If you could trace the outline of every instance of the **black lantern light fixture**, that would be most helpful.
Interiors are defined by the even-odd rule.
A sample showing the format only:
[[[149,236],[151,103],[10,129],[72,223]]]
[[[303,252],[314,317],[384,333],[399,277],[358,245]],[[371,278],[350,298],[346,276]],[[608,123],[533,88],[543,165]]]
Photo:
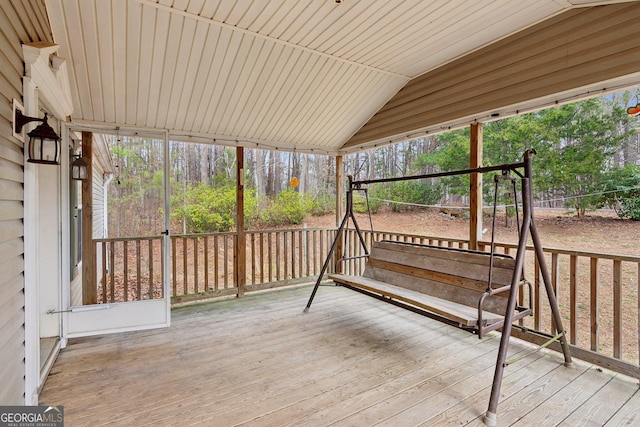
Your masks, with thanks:
[[[88,178],[88,166],[81,154],[76,156],[77,158],[72,162],[71,167],[71,179],[75,180],[86,181]]]
[[[42,123],[26,135],[29,135],[28,156],[28,162],[42,164],[48,164],[59,165],[60,147],[60,138],[47,122],[47,115],[46,112],[43,119],[36,118],[23,115],[19,109],[15,109],[14,132],[20,134],[24,125],[31,122],[37,121]]]

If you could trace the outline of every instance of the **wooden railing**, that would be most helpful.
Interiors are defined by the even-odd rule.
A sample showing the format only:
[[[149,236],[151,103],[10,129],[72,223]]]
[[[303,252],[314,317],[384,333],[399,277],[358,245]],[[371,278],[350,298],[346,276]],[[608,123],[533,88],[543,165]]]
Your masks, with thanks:
[[[159,298],[164,297],[163,286],[163,250],[161,237],[147,237],[141,238],[94,239],[94,263],[96,275],[98,302],[103,303],[123,302]]]
[[[319,228],[311,229],[306,228],[302,229],[251,231],[247,232],[247,283],[250,290],[278,285],[298,280],[309,280],[318,275],[335,236],[336,229],[325,229]],[[329,271],[333,271],[333,262],[330,262]]]
[[[544,247],[545,260],[563,317],[564,326],[577,357],[619,370],[613,362],[599,359],[595,354],[635,364],[635,368],[624,372],[639,378],[638,367],[640,360],[640,298],[638,293],[640,274],[640,257],[586,251],[570,250]],[[543,290],[538,263],[531,252],[527,266],[527,276],[534,285],[534,314],[530,327],[550,332],[553,327],[550,314]],[[495,246],[505,253],[515,253],[516,245],[500,243]],[[484,249],[488,249],[489,243],[483,242]],[[529,247],[529,251],[533,252],[533,248]]]
[[[250,291],[288,285],[310,280],[318,274],[335,234],[335,229],[306,229],[297,229],[246,231],[246,243],[245,290]],[[172,274],[171,283],[173,301],[177,302],[235,293],[237,289],[234,256],[237,237],[235,233],[215,233],[211,234],[175,235],[171,237],[172,246],[171,257]]]
[[[640,257],[552,248],[544,248],[545,258],[572,348],[577,357],[640,378],[640,335],[638,281],[640,277]],[[252,231],[246,232],[245,290],[250,291],[316,280],[335,235],[336,229],[287,229]],[[171,236],[170,291],[173,303],[237,293],[235,253],[237,236],[234,232]],[[99,302],[119,302],[162,297],[162,246],[160,237],[146,238],[112,239],[95,240]],[[524,275],[533,285],[534,317],[521,322],[520,326],[551,333],[554,328],[533,249],[529,247]],[[384,239],[466,249],[469,240],[442,237],[378,231],[362,231],[367,247],[373,242]],[[348,259],[337,265],[331,260],[328,272],[339,270],[347,274],[361,274],[366,260],[364,253],[354,230],[347,230],[344,236],[344,254]],[[498,252],[515,254],[516,244],[496,243]],[[535,342],[539,339],[523,331],[519,337]],[[481,249],[488,250],[490,242],[480,242]]]
[[[212,293],[218,293],[222,291],[235,288],[235,272],[233,258],[237,239],[235,233],[223,233],[180,235],[171,236],[171,277],[170,282],[171,296],[176,297],[186,295]]]
[[[336,229],[292,229],[249,231],[245,233],[247,260],[245,275],[246,290],[250,291],[288,285],[313,280],[319,273],[335,235]],[[178,302],[237,293],[236,266],[234,259],[237,242],[236,232],[222,233],[178,235],[171,235],[171,247],[169,289],[173,302]],[[162,237],[147,237],[143,238],[94,239],[97,284],[100,304],[140,300],[162,297],[163,270]],[[333,261],[329,271],[333,271]]]

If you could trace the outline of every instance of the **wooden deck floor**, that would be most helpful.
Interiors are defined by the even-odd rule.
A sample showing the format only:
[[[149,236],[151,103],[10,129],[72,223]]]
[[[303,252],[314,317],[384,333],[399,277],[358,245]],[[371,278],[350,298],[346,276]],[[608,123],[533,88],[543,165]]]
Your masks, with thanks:
[[[495,334],[481,341],[476,336],[342,288],[330,286],[320,288],[310,314],[302,313],[311,289],[307,287],[251,295],[236,299],[173,309],[172,328],[72,340],[56,362],[41,394],[40,405],[64,405],[67,425],[171,426],[176,425],[241,426],[401,426],[482,425],[481,418],[487,407],[499,339]],[[640,425],[638,382],[579,361],[565,368],[560,354],[542,351],[506,368],[498,414],[498,425],[584,426],[589,425]],[[512,339],[511,355],[531,351],[528,345]]]

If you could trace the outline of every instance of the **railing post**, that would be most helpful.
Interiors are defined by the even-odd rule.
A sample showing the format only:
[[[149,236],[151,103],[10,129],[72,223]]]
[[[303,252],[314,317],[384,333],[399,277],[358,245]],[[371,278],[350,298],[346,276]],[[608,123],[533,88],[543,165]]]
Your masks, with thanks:
[[[88,159],[87,166],[87,175],[88,179],[82,182],[82,235],[82,301],[83,305],[97,304],[97,293],[96,278],[94,260],[94,246],[92,242],[93,236],[92,222],[93,217],[92,170],[92,146],[93,134],[90,132],[82,132],[82,151],[84,158]]]
[[[336,202],[336,227],[338,227],[342,219],[344,210],[343,201],[344,190],[343,179],[343,160],[342,156],[336,156],[336,180],[335,184]],[[334,267],[336,273],[342,273],[342,264],[337,261],[343,257],[343,242],[340,238],[336,243],[334,258]]]
[[[622,265],[621,260],[613,260],[613,330],[613,357],[619,360],[622,356],[622,321],[623,317],[622,310]]]
[[[592,256],[590,263],[590,293],[591,291],[590,299],[591,307],[590,305],[591,335],[591,351],[599,351],[599,301],[598,297],[599,279],[598,258]]]
[[[244,151],[243,147],[236,147],[236,184],[237,188],[236,193],[236,235],[234,251],[234,270],[235,282],[237,286],[237,297],[244,296],[246,277],[246,236],[244,228]]]
[[[470,193],[469,198],[470,202],[469,239],[469,249],[474,250],[478,250],[478,241],[482,239],[482,174],[473,172],[470,176]],[[478,168],[482,166],[483,150],[482,123],[473,123],[470,128],[470,169]]]
[[[578,311],[578,297],[577,274],[577,268],[578,264],[576,255],[570,255],[570,262],[569,284],[570,290],[570,343],[574,345],[577,343],[578,325],[577,321]]]

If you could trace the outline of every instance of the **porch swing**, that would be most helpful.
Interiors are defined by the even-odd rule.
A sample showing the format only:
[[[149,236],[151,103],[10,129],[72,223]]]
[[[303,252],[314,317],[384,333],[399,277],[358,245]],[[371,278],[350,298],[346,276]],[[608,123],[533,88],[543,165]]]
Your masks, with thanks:
[[[566,365],[571,363],[570,352],[539,236],[533,217],[532,172],[533,150],[527,150],[522,162],[433,174],[360,181],[354,181],[349,176],[346,197],[346,210],[304,311],[308,312],[349,220],[353,223],[358,242],[363,248],[364,255],[344,256],[337,263],[363,258],[367,260],[362,275],[332,274],[328,276],[335,284],[477,334],[481,338],[488,332],[501,329],[502,333],[489,405],[484,420],[487,425],[495,425],[498,400],[504,369],[511,361],[506,360],[509,339],[513,323],[533,314],[531,284],[524,278],[524,265],[527,240],[531,237],[553,318],[555,336],[536,331],[529,331],[548,338],[546,346],[555,341],[560,341]],[[373,243],[370,252],[353,212],[353,194],[357,191],[364,192],[368,205],[367,184],[432,178],[498,171],[502,173],[494,176],[493,228],[489,252],[385,240]],[[515,258],[495,252],[495,221],[499,186],[501,182],[511,183],[515,203],[518,232],[518,244]],[[519,217],[516,184],[518,177],[521,182],[522,224]],[[524,302],[524,294],[528,294],[528,305],[518,304],[518,299]]]

